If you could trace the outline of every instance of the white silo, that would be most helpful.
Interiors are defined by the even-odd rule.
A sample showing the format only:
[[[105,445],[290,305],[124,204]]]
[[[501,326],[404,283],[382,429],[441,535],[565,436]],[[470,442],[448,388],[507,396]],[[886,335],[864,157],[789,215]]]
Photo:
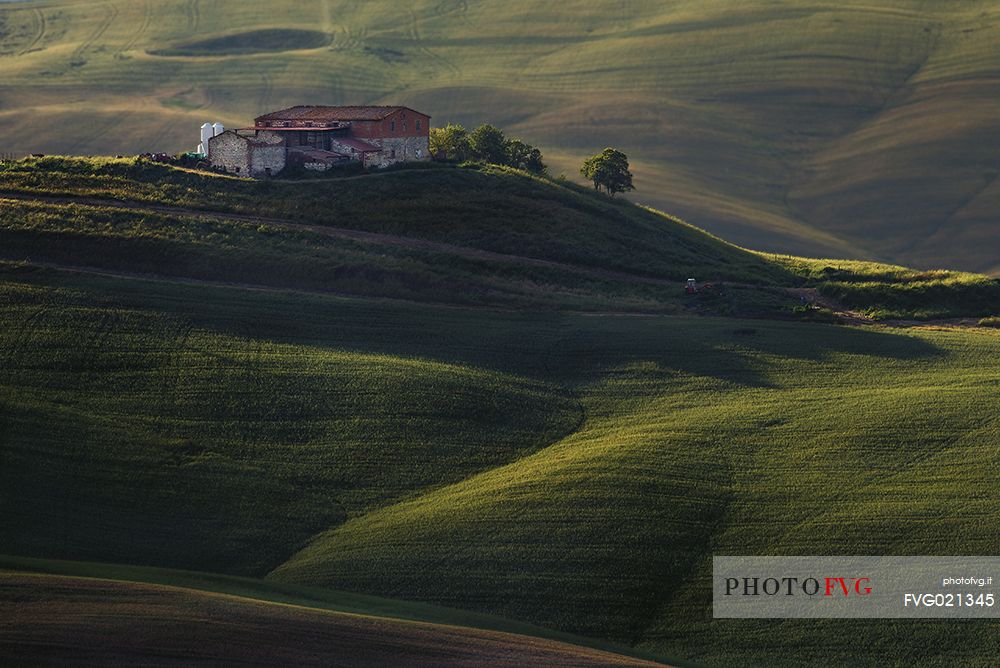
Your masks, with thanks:
[[[216,136],[224,132],[225,129],[222,123],[216,121],[213,125],[213,136]]]
[[[200,133],[201,143],[199,147],[199,153],[205,154],[207,155],[209,147],[209,140],[213,135],[213,127],[210,123],[206,122],[201,125]]]

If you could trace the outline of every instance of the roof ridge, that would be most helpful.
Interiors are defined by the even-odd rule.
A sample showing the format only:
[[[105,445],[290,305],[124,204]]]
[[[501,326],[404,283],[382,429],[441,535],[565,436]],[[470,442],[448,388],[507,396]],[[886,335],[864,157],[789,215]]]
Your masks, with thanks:
[[[381,120],[396,112],[403,111],[411,111],[416,114],[430,118],[428,115],[404,105],[297,105],[260,115],[254,121],[269,120],[340,120],[347,121],[354,120],[363,121]]]

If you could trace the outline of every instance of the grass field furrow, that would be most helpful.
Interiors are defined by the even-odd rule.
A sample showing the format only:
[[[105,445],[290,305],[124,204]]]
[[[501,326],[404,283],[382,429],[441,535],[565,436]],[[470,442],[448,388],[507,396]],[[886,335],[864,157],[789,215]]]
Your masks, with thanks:
[[[139,3],[141,7],[140,11],[142,16],[141,23],[117,55],[120,57],[125,53],[132,50],[145,36],[151,25],[153,13],[151,5],[147,0]]]
[[[33,14],[36,26],[36,33],[22,51],[22,55],[28,53],[41,43],[45,36],[46,30],[46,21],[44,11],[37,7],[32,9]]]

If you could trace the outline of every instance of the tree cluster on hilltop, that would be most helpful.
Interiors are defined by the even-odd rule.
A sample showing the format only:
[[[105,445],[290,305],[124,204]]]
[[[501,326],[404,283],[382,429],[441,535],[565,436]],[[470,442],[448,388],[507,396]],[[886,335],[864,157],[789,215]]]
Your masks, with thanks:
[[[513,167],[538,174],[545,174],[547,169],[539,149],[515,138],[508,138],[501,129],[489,124],[482,124],[470,132],[461,125],[449,123],[444,127],[430,129],[429,146],[431,154],[442,159],[455,162],[477,161]],[[593,183],[595,190],[604,190],[609,196],[634,190],[628,159],[624,153],[614,148],[606,148],[602,152],[588,158],[583,163],[579,173]]]
[[[478,161],[509,166],[539,174],[544,174],[546,170],[541,151],[537,148],[515,138],[507,138],[502,130],[489,124],[482,124],[469,133],[462,125],[450,123],[442,128],[433,128],[430,132],[430,150],[433,155],[443,156],[447,160],[458,162]]]

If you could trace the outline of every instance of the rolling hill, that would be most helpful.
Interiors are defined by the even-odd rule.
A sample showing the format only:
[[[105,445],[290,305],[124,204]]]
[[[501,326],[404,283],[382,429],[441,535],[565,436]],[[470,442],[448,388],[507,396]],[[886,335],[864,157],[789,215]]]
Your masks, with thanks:
[[[409,104],[433,114],[436,123],[492,121],[544,149],[554,172],[575,175],[581,159],[606,145],[620,146],[631,156],[637,177],[636,199],[675,213],[740,245],[777,252],[879,260],[923,268],[949,267],[998,274],[996,215],[1000,197],[997,123],[1000,26],[997,5],[987,0],[851,2],[743,0],[620,3],[576,0],[552,8],[521,0],[499,4],[472,0],[419,0],[402,9],[394,2],[201,0],[33,0],[0,5],[0,61],[6,80],[0,99],[0,152],[100,154],[192,149],[199,124],[209,119],[240,127],[262,111],[297,103],[391,102]]]
[[[177,568],[256,578],[251,593],[207,585],[194,588],[267,600],[266,591],[355,592],[415,605],[426,623],[427,603],[452,609],[444,623],[479,629],[486,614],[706,665],[973,665],[994,654],[1000,637],[993,622],[969,622],[961,635],[935,622],[752,621],[712,619],[708,593],[712,554],[997,554],[996,460],[1000,438],[1000,329],[965,326],[1000,310],[1000,284],[983,276],[752,253],[665,215],[564,183],[492,167],[407,169],[348,179],[266,183],[192,172],[138,160],[48,158],[5,164],[0,174],[0,488],[0,543],[24,572],[103,577],[150,586],[49,581],[56,607],[94,598],[94,587],[111,587],[126,608],[152,599],[166,617],[221,604],[217,596],[161,590],[152,585],[192,586],[148,571],[123,577],[114,565],[73,571],[26,564],[24,557]],[[360,622],[226,600],[250,634],[265,617],[315,639],[317,624],[352,639]],[[429,646],[395,622],[378,622],[381,635],[404,648]],[[458,651],[491,651],[495,640],[465,629]],[[680,289],[691,272],[708,284],[693,298]],[[805,295],[832,305],[830,312],[801,305]],[[801,322],[821,316],[865,326]],[[74,638],[95,629],[68,626]],[[15,593],[32,588],[14,576]],[[921,325],[914,317],[950,318]]]
[[[142,159],[41,158],[0,164],[0,258],[75,267],[80,270],[168,276],[174,279],[239,283],[246,287],[303,289],[326,294],[359,295],[478,306],[674,313],[683,312],[791,317],[829,315],[802,308],[805,301],[853,310],[852,317],[923,319],[990,316],[998,311],[1000,281],[980,275],[949,271],[916,271],[892,265],[759,254],[734,246],[676,218],[617,199],[595,196],[590,189],[494,166],[459,168],[434,164],[366,176],[300,181],[249,181],[156,164]],[[696,298],[685,297],[679,286],[692,275],[707,285]]]

